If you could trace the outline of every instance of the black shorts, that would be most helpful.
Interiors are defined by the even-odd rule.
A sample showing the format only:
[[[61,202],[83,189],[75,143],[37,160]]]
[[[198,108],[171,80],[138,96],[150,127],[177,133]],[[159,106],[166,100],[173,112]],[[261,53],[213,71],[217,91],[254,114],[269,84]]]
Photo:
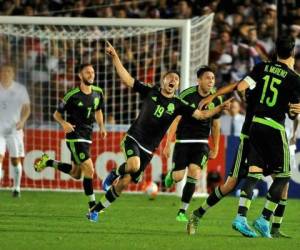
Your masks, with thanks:
[[[90,158],[90,145],[92,144],[85,142],[78,142],[70,140],[66,142],[69,149],[71,153],[71,160],[77,165],[79,165],[85,161]]]
[[[280,124],[272,120],[268,120],[261,118],[254,118],[253,123],[250,130],[249,145],[249,152],[247,157],[249,166],[256,166],[262,168],[270,174],[276,174],[277,177],[290,177],[290,160],[289,147],[287,138],[284,127]]]
[[[172,166],[172,171],[176,171],[183,170],[191,164],[195,164],[197,165],[202,169],[207,166],[206,165],[208,160],[209,148],[208,144],[204,143],[176,143],[174,149],[173,153]]]
[[[126,160],[131,157],[136,156],[140,158],[140,167],[138,171],[130,174],[133,182],[138,183],[142,178],[144,171],[151,160],[153,156],[153,154],[151,154],[145,151],[140,147],[136,141],[127,135],[123,138],[123,139],[121,143],[121,148],[123,151]]]
[[[241,134],[240,138],[240,142],[234,159],[232,167],[229,173],[229,176],[234,177],[238,179],[246,178],[248,173],[249,167],[246,157],[248,153],[249,147],[249,136],[242,134]]]

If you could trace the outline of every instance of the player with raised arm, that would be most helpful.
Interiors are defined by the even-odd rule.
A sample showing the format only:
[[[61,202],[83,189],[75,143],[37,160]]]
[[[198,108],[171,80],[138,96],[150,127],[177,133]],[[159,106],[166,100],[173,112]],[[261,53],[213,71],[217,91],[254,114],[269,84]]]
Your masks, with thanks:
[[[104,106],[104,100],[102,88],[92,85],[94,84],[95,74],[93,66],[90,64],[82,64],[79,69],[80,86],[72,89],[67,92],[53,116],[56,121],[61,125],[66,135],[66,142],[71,154],[72,164],[65,163],[50,159],[48,155],[44,154],[41,159],[34,166],[36,171],[40,172],[47,167],[52,167],[71,176],[76,179],[80,179],[83,173],[83,185],[85,194],[89,199],[89,208],[95,205],[95,195],[93,189],[93,181],[94,170],[93,163],[90,157],[90,146],[92,142],[92,137],[93,125],[95,120],[99,126],[102,138],[106,137],[106,132],[104,124],[103,115],[102,111]],[[67,115],[67,119],[62,118],[65,112]]]
[[[246,90],[246,100],[247,104],[245,121],[242,129],[240,138],[240,142],[233,166],[225,183],[215,189],[200,207],[194,211],[189,221],[187,228],[189,234],[193,234],[196,232],[198,224],[200,219],[207,211],[211,207],[217,204],[221,199],[234,190],[241,180],[242,179],[247,177],[249,166],[247,163],[246,158],[249,148],[249,132],[252,121],[254,115],[255,107],[255,95],[249,94],[250,90]],[[283,233],[279,230],[283,217],[286,204],[287,196],[287,189],[283,193],[280,203],[274,213],[272,227],[271,232],[273,237],[289,237]],[[232,83],[218,90],[214,95],[210,96],[203,101],[202,105],[206,105],[212,101],[212,99],[219,95],[223,95],[231,92],[235,90],[239,83]],[[295,113],[299,113],[300,109],[299,104],[290,104],[290,111]]]
[[[13,167],[13,191],[12,193],[13,197],[20,197],[21,180],[22,172],[21,158],[24,157],[25,152],[23,139],[24,135],[23,130],[25,123],[30,115],[30,102],[27,90],[23,85],[15,81],[14,80],[15,73],[14,68],[11,64],[2,64],[0,70],[0,183],[2,176],[2,165],[6,149],[7,147],[9,154],[11,163]]]
[[[206,119],[218,113],[228,105],[228,101],[212,110],[199,111],[196,107],[192,107],[184,101],[174,95],[179,85],[179,73],[172,71],[167,72],[162,78],[160,87],[148,85],[137,80],[132,77],[122,64],[117,53],[111,44],[107,42],[106,53],[112,57],[112,60],[117,72],[123,83],[128,87],[140,93],[143,99],[143,103],[139,115],[129,129],[121,144],[126,160],[126,161],[108,175],[103,184],[103,188],[107,191],[105,195],[96,206],[93,207],[88,218],[93,221],[97,221],[98,217],[98,212],[110,206],[121,194],[127,187],[132,180],[135,183],[139,182],[147,165],[152,160],[153,152],[156,149],[173,120],[179,115],[188,116],[192,116],[197,119]],[[118,178],[116,183],[113,182]]]
[[[178,221],[188,221],[188,218],[186,214],[189,204],[195,191],[196,185],[200,177],[202,169],[206,167],[208,159],[215,159],[218,153],[220,133],[220,113],[208,119],[204,120],[197,120],[192,117],[180,116],[175,119],[170,128],[167,138],[167,142],[163,152],[168,159],[170,152],[170,144],[176,132],[176,143],[173,153],[172,168],[168,173],[165,179],[165,186],[169,188],[173,185],[174,182],[178,182],[182,180],[185,174],[186,168],[188,169],[187,178],[181,197],[182,205],[177,214],[176,219]],[[201,100],[211,94],[214,90],[215,76],[211,68],[207,66],[201,66],[197,72],[198,86],[191,87],[181,92],[180,97],[195,107],[197,107]],[[222,103],[222,98],[217,96],[208,107],[208,109],[212,109]],[[208,138],[211,132],[213,143],[212,149],[209,148],[208,143]]]

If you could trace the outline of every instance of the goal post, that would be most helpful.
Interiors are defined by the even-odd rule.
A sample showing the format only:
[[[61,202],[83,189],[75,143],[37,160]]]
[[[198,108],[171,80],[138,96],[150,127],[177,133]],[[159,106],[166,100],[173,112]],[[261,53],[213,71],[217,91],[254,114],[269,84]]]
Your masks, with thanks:
[[[27,87],[31,101],[32,113],[25,130],[25,147],[27,152],[25,157],[22,181],[23,188],[81,189],[81,182],[72,180],[66,175],[47,168],[43,173],[35,173],[32,166],[43,151],[60,160],[69,161],[69,155],[63,139],[64,135],[59,127],[52,119],[52,114],[56,108],[59,100],[66,91],[78,83],[76,68],[81,63],[90,62],[94,65],[96,72],[96,84],[105,90],[105,103],[104,114],[109,134],[107,140],[101,140],[96,128],[94,132],[91,154],[96,170],[95,186],[100,189],[101,181],[112,167],[119,165],[124,160],[119,145],[123,135],[138,113],[141,102],[138,95],[127,89],[123,88],[109,58],[104,52],[106,40],[112,42],[125,66],[134,77],[149,83],[158,84],[163,73],[168,70],[175,69],[181,73],[181,83],[180,88],[184,89],[196,83],[196,71],[199,66],[208,63],[210,35],[213,18],[212,15],[184,20],[93,18],[48,17],[14,17],[0,16],[0,64],[10,62],[16,66],[16,80]],[[169,167],[166,159],[162,155],[162,144],[152,159],[151,165],[145,173],[144,182],[128,187],[132,191],[141,191],[148,181],[160,182],[162,173],[166,172]],[[7,187],[11,186],[12,172],[6,159],[4,166],[4,177],[2,181],[2,186]]]

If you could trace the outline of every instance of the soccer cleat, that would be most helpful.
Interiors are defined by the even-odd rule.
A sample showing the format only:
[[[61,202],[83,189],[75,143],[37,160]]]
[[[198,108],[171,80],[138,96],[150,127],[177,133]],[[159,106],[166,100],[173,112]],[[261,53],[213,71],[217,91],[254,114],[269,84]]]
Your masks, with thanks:
[[[187,229],[187,233],[190,235],[194,235],[196,232],[199,224],[200,218],[192,213],[188,221],[186,229]]]
[[[16,198],[20,198],[21,196],[20,192],[16,190],[13,190],[12,195],[12,197]]]
[[[188,222],[188,218],[186,214],[181,212],[179,212],[176,217],[176,221],[183,222]]]
[[[49,159],[49,156],[48,155],[44,153],[41,158],[38,162],[34,164],[34,168],[36,172],[40,172],[48,166],[46,164]]]
[[[274,238],[290,238],[292,237],[280,231],[279,228],[272,228],[271,231],[271,236]]]
[[[247,222],[247,221],[246,217],[238,215],[237,215],[232,224],[232,228],[237,231],[241,233],[243,236],[253,238],[257,237],[257,235],[255,231],[251,229]]]
[[[109,174],[105,179],[103,182],[102,186],[104,191],[108,192],[106,191],[108,191],[110,187],[113,183],[119,176],[118,174],[117,176],[116,170],[112,170]]]
[[[174,181],[172,177],[172,171],[169,171],[165,177],[165,180],[164,181],[165,187],[170,188],[174,183]]]
[[[94,211],[90,212],[89,211],[86,215],[86,216],[88,219],[89,220],[92,222],[97,222],[98,220],[99,215],[98,212]]]
[[[271,234],[270,233],[270,222],[266,220],[263,216],[261,216],[253,222],[253,225],[256,230],[260,233],[262,237],[268,238],[272,238]]]

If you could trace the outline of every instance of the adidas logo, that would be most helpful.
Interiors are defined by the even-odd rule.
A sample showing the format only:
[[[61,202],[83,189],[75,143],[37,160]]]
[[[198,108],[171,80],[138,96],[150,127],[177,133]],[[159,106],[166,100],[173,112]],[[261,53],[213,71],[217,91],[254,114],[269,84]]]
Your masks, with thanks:
[[[83,106],[83,103],[80,101],[78,104],[78,106]]]

